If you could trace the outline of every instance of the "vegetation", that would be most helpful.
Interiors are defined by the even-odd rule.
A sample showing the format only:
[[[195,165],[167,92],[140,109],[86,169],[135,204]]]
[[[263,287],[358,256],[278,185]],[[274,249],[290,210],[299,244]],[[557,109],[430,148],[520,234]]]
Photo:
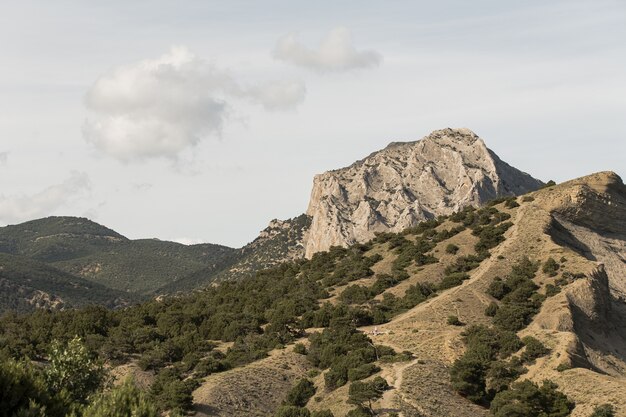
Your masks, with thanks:
[[[142,415],[167,412],[186,412],[192,405],[192,393],[203,377],[262,359],[272,349],[282,348],[303,336],[305,328],[322,327],[322,331],[311,334],[309,347],[296,343],[294,352],[304,355],[324,376],[326,388],[331,390],[349,383],[356,384],[355,392],[381,392],[380,378],[369,379],[380,370],[376,363],[411,359],[410,353],[398,354],[389,347],[376,345],[356,327],[386,322],[443,290],[462,283],[489,254],[488,250],[502,241],[508,215],[489,207],[478,210],[469,208],[452,216],[459,225],[448,229],[440,228],[445,218],[430,220],[400,234],[380,234],[371,242],[346,248],[334,247],[307,260],[299,260],[261,271],[245,280],[230,282],[178,297],[168,297],[113,311],[92,306],[76,310],[56,311],[39,310],[28,314],[9,313],[0,318],[0,357],[16,368],[29,361],[40,361],[43,367],[31,371],[25,366],[22,373],[28,377],[34,398],[21,394],[21,408],[40,407],[53,417],[66,415],[70,412],[100,414],[108,407]],[[439,261],[431,254],[436,245],[469,228],[478,237],[477,254],[458,257],[445,271],[445,278],[438,285],[423,283],[409,286],[401,298],[386,291],[409,277],[408,267],[417,268]],[[104,380],[99,363],[103,361],[119,364],[133,360],[143,369],[155,372],[155,379],[148,392],[139,395],[132,384],[103,393]],[[305,406],[316,390],[310,380],[304,378],[294,386],[277,415],[311,415]],[[396,254],[390,274],[378,274],[370,286],[351,284],[355,280],[375,276],[372,267],[383,257],[372,252],[374,245],[385,245]],[[84,371],[74,378],[61,377],[64,373],[55,370],[62,365],[71,370],[73,365]],[[345,286],[336,304],[323,303],[335,286]],[[514,339],[503,330],[498,337],[505,352]],[[368,411],[366,404],[355,397],[353,415]],[[487,368],[483,376],[489,381],[504,377],[505,372],[489,374]],[[221,342],[234,342],[225,352],[214,348]],[[124,239],[106,234],[104,240]],[[469,330],[468,341],[477,336]],[[501,358],[503,353],[494,353],[490,357]],[[53,262],[75,262],[71,258]],[[84,389],[75,388],[70,384],[80,384]]]
[[[528,381],[513,383],[525,370],[522,365],[550,352],[539,340],[530,336],[520,340],[515,333],[525,327],[540,307],[544,297],[537,293],[538,288],[532,280],[538,269],[538,264],[523,258],[513,265],[509,274],[505,279],[497,278],[492,282],[487,291],[494,298],[502,301],[499,306],[494,301],[487,307],[485,314],[493,318],[494,327],[480,326],[471,326],[463,333],[467,352],[453,364],[450,372],[452,385],[455,390],[472,401],[490,407],[492,414],[496,416],[562,416],[569,415],[573,405],[565,396],[556,390],[556,385],[546,381],[541,388]],[[510,356],[524,346],[526,347],[519,358]]]
[[[457,245],[451,243],[447,245],[445,249],[446,253],[451,254],[455,254],[458,252],[459,248]]]
[[[543,265],[542,268],[542,272],[546,274],[551,277],[558,275],[558,271],[560,267],[560,265],[551,257],[549,257]]]
[[[389,385],[387,384],[386,380],[381,377],[375,377],[372,381],[364,382],[355,382],[350,385],[348,401],[351,404],[357,405],[359,409],[367,409],[370,415],[374,414],[372,407],[372,401],[375,401],[381,398],[385,390],[389,389]]]
[[[159,414],[156,408],[145,394],[142,393],[135,385],[132,379],[127,379],[124,383],[110,390],[98,395],[82,412],[82,417],[157,417]]]
[[[294,406],[300,407],[304,407],[312,396],[314,395],[316,390],[314,384],[310,380],[306,379],[302,379],[294,386],[288,394],[284,404]]]
[[[589,416],[592,417],[614,417],[615,415],[615,407],[610,404],[603,404],[594,408],[593,413]]]
[[[520,358],[524,362],[532,362],[539,357],[544,356],[551,351],[543,345],[540,341],[535,338],[531,336],[525,336],[522,340],[525,346],[525,348]]]
[[[566,396],[557,390],[558,386],[550,381],[546,381],[540,386],[528,380],[524,380],[513,384],[509,389],[501,392],[496,395],[491,404],[491,413],[497,417],[523,416],[528,417],[540,417],[547,416],[562,417],[570,415],[574,407],[574,403],[569,400]]]

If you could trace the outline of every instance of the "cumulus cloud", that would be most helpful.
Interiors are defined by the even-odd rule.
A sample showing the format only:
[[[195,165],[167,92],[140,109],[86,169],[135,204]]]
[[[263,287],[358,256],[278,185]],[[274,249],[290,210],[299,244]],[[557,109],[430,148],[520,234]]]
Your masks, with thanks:
[[[243,99],[261,104],[264,108],[272,110],[291,108],[304,100],[305,90],[303,81],[281,81],[249,86],[240,84],[231,74],[200,58],[184,47],[176,47],[157,59],[150,59],[116,68],[99,78],[87,93],[85,100],[86,106],[92,113],[83,126],[83,136],[98,149],[121,160],[127,160],[157,157],[176,158],[181,151],[197,144],[206,137],[219,134],[232,106],[231,99]]]
[[[275,58],[303,67],[322,72],[327,71],[344,71],[378,66],[382,60],[382,55],[374,50],[357,50],[354,45],[350,31],[344,27],[339,27],[330,31],[315,50],[300,43],[296,34],[291,33],[279,39],[273,52]]]
[[[73,172],[68,179],[59,184],[53,185],[39,192],[32,195],[0,195],[0,222],[7,224],[20,222],[50,215],[53,211],[62,206],[69,201],[89,191],[91,187],[89,178],[85,173]]]

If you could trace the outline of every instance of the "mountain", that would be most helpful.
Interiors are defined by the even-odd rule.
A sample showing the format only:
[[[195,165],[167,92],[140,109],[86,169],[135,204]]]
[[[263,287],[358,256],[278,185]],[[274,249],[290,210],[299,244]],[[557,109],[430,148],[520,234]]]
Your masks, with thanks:
[[[381,234],[368,244],[351,246],[348,250],[365,250],[364,256],[380,258],[370,269],[347,278],[342,260],[335,261],[332,269],[320,269],[322,282],[333,276],[344,277],[340,282],[329,280],[331,297],[322,301],[372,311],[392,311],[400,301],[415,298],[415,288],[435,288],[437,292],[390,315],[390,320],[358,327],[378,346],[387,346],[411,356],[406,361],[380,360],[375,362],[383,379],[392,387],[373,403],[373,410],[384,415],[394,412],[406,416],[488,416],[493,394],[483,391],[473,403],[465,390],[483,377],[493,388],[500,377],[513,396],[513,380],[552,381],[575,405],[572,416],[589,416],[599,405],[612,404],[618,416],[626,415],[626,214],[626,188],[616,173],[602,172],[507,200],[481,211],[466,210],[440,221],[406,229],[400,234]],[[330,410],[336,416],[344,416],[354,407],[349,400],[352,382],[329,390],[328,380],[337,370],[316,367],[318,329],[309,329],[308,338],[298,340],[310,349],[307,360],[290,348],[274,351],[266,358],[228,372],[212,374],[194,393],[195,409],[199,415],[231,416],[267,415],[278,410],[301,378],[311,378],[315,394],[305,405],[312,411]],[[523,343],[513,342],[513,351],[484,361],[465,376],[453,372],[473,362],[474,349],[485,349],[478,340],[468,341],[465,336],[475,325],[517,334]],[[317,265],[334,251],[314,254],[310,262]],[[258,396],[256,386],[273,386],[270,396]],[[503,238],[494,239],[494,230],[505,224]],[[495,415],[529,415],[511,410],[500,413]],[[501,213],[479,220],[492,208]],[[486,241],[490,255],[480,255]],[[418,255],[427,242],[425,257]],[[407,275],[397,275],[400,267]],[[492,228],[475,224],[493,224]]]
[[[0,253],[0,312],[13,311],[23,312],[32,310],[33,308],[56,309],[75,308],[92,304],[102,305],[111,308],[116,308],[126,306],[138,299],[126,293],[112,289],[100,284],[91,282],[40,262],[24,257]]]
[[[383,232],[366,242],[315,253],[311,258],[282,263],[244,279],[227,281],[206,289],[157,299],[117,311],[82,309],[66,312],[0,317],[1,354],[17,358],[23,355],[42,361],[55,338],[80,335],[93,353],[114,366],[114,376],[133,375],[154,404],[163,412],[179,407],[200,416],[330,416],[401,415],[406,417],[542,415],[587,417],[600,407],[615,409],[614,415],[626,416],[626,188],[616,173],[601,172],[518,196],[501,198],[478,207],[468,206],[448,215],[427,220],[398,232]],[[293,227],[275,222],[275,238]]]
[[[0,252],[18,255],[42,262],[77,277],[140,297],[184,291],[205,287],[216,281],[235,280],[254,275],[256,271],[305,256],[309,258],[318,251],[370,240],[379,232],[399,232],[424,220],[451,213],[469,205],[479,206],[497,197],[523,194],[541,187],[541,182],[501,161],[478,136],[466,129],[446,129],[436,131],[419,141],[395,143],[346,168],[330,171],[315,177],[307,213],[288,220],[272,220],[254,241],[238,249],[213,244],[185,245],[153,239],[131,240],[110,229],[84,218],[66,217],[52,217],[0,228]]]
[[[310,225],[310,218],[304,214],[292,219],[284,220],[273,219],[266,228],[261,231],[256,239],[243,247],[230,252],[229,262],[211,264],[182,278],[168,283],[157,290],[158,294],[167,294],[182,291],[186,291],[204,287],[213,282],[235,280],[255,275],[256,271],[272,267],[283,262],[299,259],[304,256],[304,236]]]
[[[421,140],[412,142],[396,142],[345,168],[331,171],[315,176],[309,205],[306,213],[313,219],[305,241],[305,255],[310,258],[316,252],[326,250],[335,245],[344,246],[369,240],[378,232],[398,232],[421,221],[449,214],[468,205],[478,206],[497,197],[519,195],[538,189],[543,183],[503,162],[494,152],[488,149],[482,139],[468,129],[444,129],[435,131]]]
[[[68,276],[130,294],[135,299],[147,296],[161,286],[211,265],[220,270],[229,263],[235,250],[221,245],[203,244],[189,246],[177,243],[150,239],[131,240],[114,231],[85,218],[67,217],[50,217],[0,228],[0,252],[18,256],[45,263],[56,270],[62,271]]]

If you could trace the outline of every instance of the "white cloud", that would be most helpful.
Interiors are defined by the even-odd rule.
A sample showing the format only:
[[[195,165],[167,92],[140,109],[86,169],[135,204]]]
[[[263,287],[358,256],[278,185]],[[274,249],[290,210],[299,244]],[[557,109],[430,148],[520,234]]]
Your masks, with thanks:
[[[7,223],[14,223],[50,215],[53,211],[67,203],[68,201],[89,191],[91,187],[89,178],[85,173],[73,172],[69,178],[60,184],[53,185],[33,195],[9,195],[11,196],[0,195],[0,222]]]
[[[0,166],[3,166],[7,164],[9,152],[7,151],[3,151],[5,152],[0,152]]]
[[[351,33],[347,28],[339,27],[329,32],[316,49],[312,49],[299,42],[296,34],[291,33],[279,39],[273,53],[274,58],[290,62],[299,66],[319,71],[344,71],[361,68],[365,68],[378,66],[382,61],[382,55],[374,50],[357,50],[353,44]]]
[[[192,147],[207,137],[219,134],[232,106],[230,99],[243,99],[259,103],[267,109],[283,109],[293,107],[304,100],[305,89],[302,81],[284,81],[248,86],[241,86],[229,72],[222,70],[193,54],[186,47],[175,47],[160,58],[142,61],[117,68],[99,78],[86,95],[86,106],[94,115],[85,122],[83,133],[86,140],[105,153],[124,161],[156,157],[176,158],[184,149]]]

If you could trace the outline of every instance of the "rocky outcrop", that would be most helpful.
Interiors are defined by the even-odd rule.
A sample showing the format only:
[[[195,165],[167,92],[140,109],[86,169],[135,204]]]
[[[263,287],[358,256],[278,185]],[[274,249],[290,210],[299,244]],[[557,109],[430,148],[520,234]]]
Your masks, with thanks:
[[[390,231],[397,232],[432,217],[449,214],[467,205],[479,205],[500,196],[523,194],[541,187],[542,182],[510,166],[498,158],[477,135],[467,129],[442,129],[434,132],[421,140],[413,142],[395,142],[346,168],[331,171],[316,176],[307,213],[312,219],[311,227],[305,238],[305,252],[307,257],[336,245],[344,246],[369,240],[378,232]]]

